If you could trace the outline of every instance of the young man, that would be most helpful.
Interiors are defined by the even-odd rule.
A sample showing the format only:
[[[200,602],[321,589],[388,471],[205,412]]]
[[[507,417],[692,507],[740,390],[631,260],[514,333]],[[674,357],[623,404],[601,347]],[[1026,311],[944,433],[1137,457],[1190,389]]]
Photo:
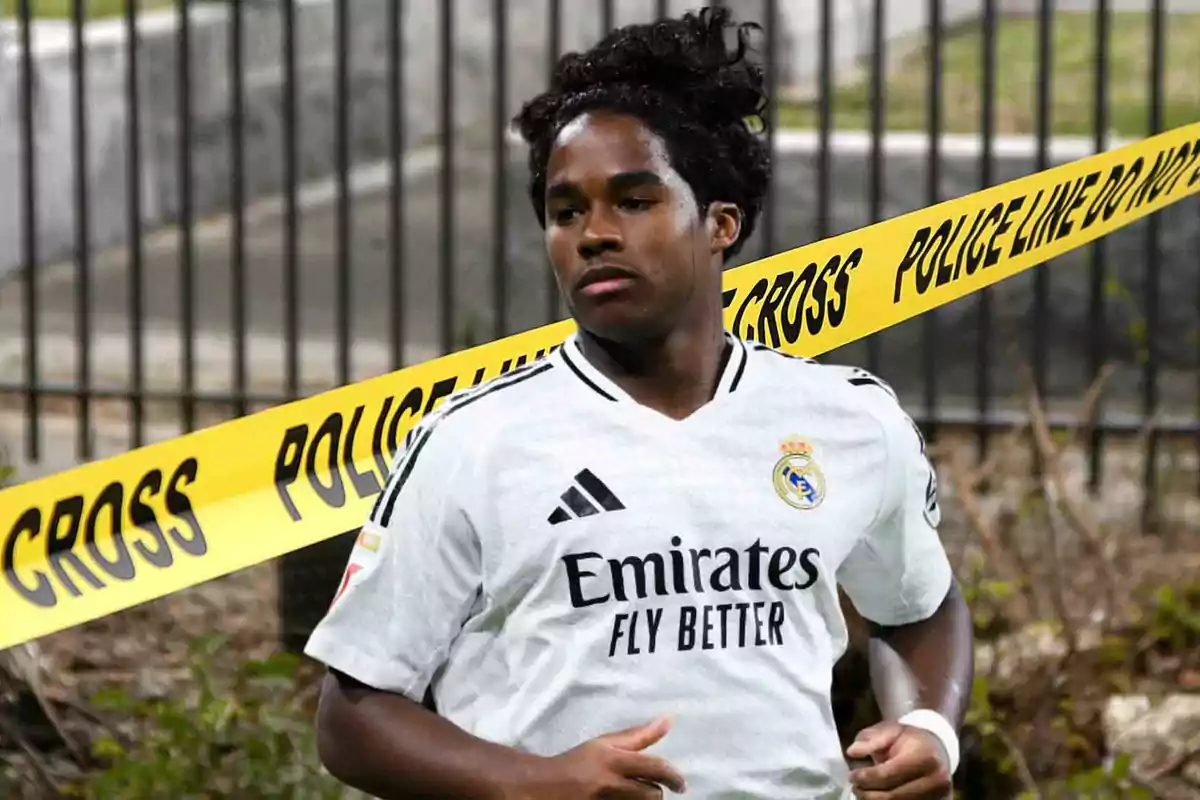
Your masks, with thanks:
[[[771,169],[765,145],[744,121],[765,109],[761,69],[745,60],[747,28],[736,27],[737,49],[727,50],[728,12],[709,8],[699,14],[615,31],[591,51],[562,58],[547,93],[527,104],[517,121],[531,147],[532,199],[560,285],[579,330],[546,358],[448,400],[415,427],[359,538],[344,587],[306,649],[330,667],[317,720],[321,758],[335,776],[381,798],[656,798],[666,789],[703,798],[939,798],[947,796],[972,675],[970,620],[938,538],[934,476],[918,433],[888,387],[860,370],[820,365],[741,340],[723,328],[722,271],[754,228]],[[848,642],[837,586],[875,626],[872,672],[886,722],[862,733],[847,755],[840,751],[829,698],[831,669]],[[846,755],[868,765],[849,772]]]

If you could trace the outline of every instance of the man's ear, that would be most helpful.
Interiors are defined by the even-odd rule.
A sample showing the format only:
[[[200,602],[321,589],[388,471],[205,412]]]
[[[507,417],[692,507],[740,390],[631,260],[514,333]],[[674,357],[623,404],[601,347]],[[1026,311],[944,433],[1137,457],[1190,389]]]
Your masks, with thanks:
[[[740,208],[733,203],[719,202],[712,202],[708,210],[708,219],[712,254],[722,253],[728,249],[737,241],[740,234],[742,223],[742,214]]]

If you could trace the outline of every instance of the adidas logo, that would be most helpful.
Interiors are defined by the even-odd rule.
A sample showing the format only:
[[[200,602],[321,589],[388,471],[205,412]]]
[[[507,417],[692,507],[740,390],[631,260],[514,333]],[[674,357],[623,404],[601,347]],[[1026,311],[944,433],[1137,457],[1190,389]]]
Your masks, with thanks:
[[[585,468],[575,476],[575,484],[562,494],[561,498],[566,507],[559,506],[549,515],[548,521],[552,526],[575,519],[598,514],[600,510],[613,511],[624,509],[624,505],[602,481],[589,470]]]

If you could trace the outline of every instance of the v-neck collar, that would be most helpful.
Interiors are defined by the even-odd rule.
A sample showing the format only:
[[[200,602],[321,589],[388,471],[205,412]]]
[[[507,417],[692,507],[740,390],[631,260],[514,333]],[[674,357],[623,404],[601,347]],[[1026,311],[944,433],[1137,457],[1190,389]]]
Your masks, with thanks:
[[[599,397],[620,407],[630,407],[660,419],[666,423],[686,423],[728,395],[736,391],[743,378],[748,360],[748,353],[744,342],[725,330],[724,338],[729,347],[729,356],[725,359],[715,391],[711,399],[686,418],[678,420],[640,403],[621,387],[593,365],[583,354],[579,331],[571,333],[561,347],[556,349],[555,354],[571,374]]]

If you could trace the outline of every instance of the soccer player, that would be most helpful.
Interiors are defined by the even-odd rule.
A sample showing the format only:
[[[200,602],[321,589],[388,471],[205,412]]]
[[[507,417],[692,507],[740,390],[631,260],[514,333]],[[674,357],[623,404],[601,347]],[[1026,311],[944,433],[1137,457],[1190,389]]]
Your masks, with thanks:
[[[754,229],[770,173],[769,152],[747,121],[765,113],[762,69],[746,58],[749,30],[718,8],[614,31],[588,52],[562,57],[547,91],[527,104],[516,121],[530,146],[531,197],[561,289],[578,329],[552,354],[446,401],[413,427],[353,551],[342,587],[306,650],[329,667],[317,718],[320,757],[341,781],[383,798],[655,798],[670,790],[702,798],[941,798],[948,795],[972,673],[971,622],[937,534],[936,483],[919,433],[886,385],[861,370],[816,364],[743,339],[723,325],[722,272]],[[842,753],[831,709],[831,670],[848,643],[838,586],[872,625],[872,676],[884,718]]]

